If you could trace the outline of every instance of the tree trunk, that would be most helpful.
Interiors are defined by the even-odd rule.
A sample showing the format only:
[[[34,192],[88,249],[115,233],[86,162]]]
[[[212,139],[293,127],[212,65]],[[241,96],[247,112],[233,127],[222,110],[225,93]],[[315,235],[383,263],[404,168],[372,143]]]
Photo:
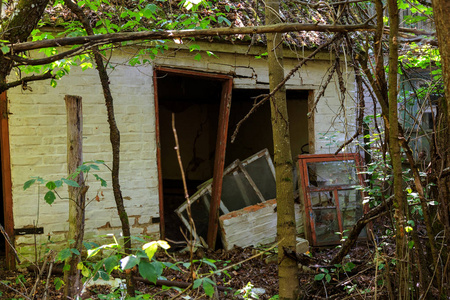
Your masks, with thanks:
[[[125,209],[123,198],[120,186],[119,176],[120,156],[120,133],[115,119],[113,99],[110,88],[109,77],[104,66],[103,59],[99,51],[98,47],[93,47],[94,58],[98,72],[102,87],[104,96],[110,130],[110,140],[112,147],[113,158],[112,177],[112,184],[114,197],[119,217],[121,222],[124,241],[124,250],[127,255],[131,255],[131,237],[130,226],[128,216]],[[66,5],[74,12],[81,21],[88,35],[95,35],[88,19],[79,6],[70,0],[65,0]],[[131,272],[127,272],[127,291],[129,296],[135,296],[135,287],[133,278]]]
[[[67,95],[65,97],[67,116],[67,151],[68,175],[73,174],[79,166],[83,163],[82,153],[82,130],[83,126],[82,117],[82,97]],[[80,254],[82,250],[82,244],[84,236],[85,212],[85,196],[87,188],[84,185],[83,173],[81,171],[75,180],[80,187],[69,186],[69,230],[67,238],[68,242],[68,247],[77,249]],[[66,282],[64,289],[64,293],[65,297],[72,295],[78,295],[80,291],[80,271],[76,268],[81,259],[80,255],[73,254],[66,262],[71,268],[64,271],[64,282]]]
[[[389,125],[389,150],[393,170],[394,186],[394,201],[393,203],[395,211],[394,215],[396,223],[396,249],[398,281],[398,299],[408,299],[408,269],[407,258],[408,254],[406,237],[405,233],[406,211],[406,198],[403,189],[401,154],[399,140],[397,91],[398,73],[398,36],[399,18],[397,0],[389,0],[388,4],[390,28],[389,43],[389,68],[388,81]]]
[[[13,43],[26,42],[32,31],[37,25],[42,16],[43,12],[49,1],[50,0],[20,0],[17,4],[14,16],[10,22],[2,22],[2,30],[0,33],[2,37],[1,40],[8,40]],[[7,90],[6,83],[6,79],[12,69],[13,63],[12,59],[7,59],[1,50],[0,53],[0,92],[3,92]],[[4,31],[3,29],[9,29]]]
[[[450,23],[448,20],[450,13],[450,1],[446,0],[433,0],[432,2],[439,47],[441,57],[443,81],[445,94],[445,99],[442,99],[439,106],[442,118],[441,129],[437,131],[441,137],[441,147],[439,147],[439,156],[435,163],[436,168],[434,171],[438,174],[437,183],[439,210],[439,218],[444,226],[445,238],[443,242],[447,244],[447,249],[443,253],[443,263],[445,266],[443,270],[442,286],[447,289],[440,294],[450,295],[450,287],[448,283],[450,274],[450,265],[449,261],[450,251],[450,168],[450,152],[448,144],[450,140],[450,37]]]
[[[293,165],[290,147],[289,125],[288,118],[286,98],[286,90],[284,86],[274,94],[271,100],[271,113],[273,137],[274,149],[274,160],[276,175],[277,217],[277,238],[280,243],[278,252],[279,272],[279,295],[280,299],[295,299],[298,293],[297,262],[285,255],[284,249],[295,250],[296,240],[296,225],[295,221],[292,170]],[[280,33],[276,34],[267,34],[267,48],[268,56],[270,91],[274,90],[277,86],[284,78],[282,39]],[[275,0],[270,0],[266,2],[266,25],[279,23],[279,18],[277,14],[279,10],[279,1]]]

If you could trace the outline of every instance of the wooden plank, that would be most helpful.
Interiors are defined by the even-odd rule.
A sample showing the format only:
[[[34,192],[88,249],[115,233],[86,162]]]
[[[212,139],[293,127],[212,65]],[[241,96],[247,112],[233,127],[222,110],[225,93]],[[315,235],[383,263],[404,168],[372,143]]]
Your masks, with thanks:
[[[309,153],[313,155],[316,151],[315,146],[315,123],[314,125],[315,119],[315,113],[311,111],[314,106],[314,100],[315,102],[314,95],[314,91],[310,90],[308,94],[308,110],[310,114],[308,117],[308,139],[309,147],[308,145]]]
[[[221,101],[219,115],[219,122],[218,127],[216,147],[214,168],[213,177],[212,194],[210,211],[209,215],[208,232],[207,240],[208,246],[214,250],[217,237],[219,210],[221,198],[224,165],[227,140],[229,115],[230,114],[231,102],[232,86],[233,82],[230,76],[227,81],[223,82],[222,87]]]
[[[10,156],[9,137],[8,114],[7,96],[6,91],[0,95],[1,118],[0,123],[1,163],[2,178],[3,198],[4,224],[5,230],[13,244],[15,240],[14,233],[13,202],[12,201],[12,190],[11,171]],[[12,249],[7,244],[6,249],[6,267],[9,269],[15,269],[15,260]]]

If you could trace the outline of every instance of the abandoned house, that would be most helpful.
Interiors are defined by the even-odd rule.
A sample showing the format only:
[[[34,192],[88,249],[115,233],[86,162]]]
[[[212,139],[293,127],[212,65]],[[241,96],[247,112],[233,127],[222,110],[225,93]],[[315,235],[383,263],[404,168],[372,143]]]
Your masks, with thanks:
[[[189,43],[171,43],[149,63],[132,66],[128,63],[137,50],[131,47],[114,50],[108,68],[115,107],[116,118],[121,135],[121,159],[120,182],[133,235],[142,235],[157,239],[184,240],[179,228],[184,225],[175,212],[185,201],[172,128],[172,113],[175,117],[175,126],[180,143],[180,151],[190,195],[194,195],[199,187],[212,178],[221,181],[222,177],[214,177],[238,159],[242,161],[266,148],[273,159],[270,107],[267,103],[257,110],[240,128],[234,143],[229,141],[238,123],[252,108],[255,96],[268,92],[269,77],[264,44],[195,41],[201,51],[193,51]],[[33,260],[42,256],[45,249],[64,247],[68,228],[68,199],[57,199],[51,206],[44,201],[45,187],[36,184],[27,190],[23,190],[24,183],[35,175],[48,180],[56,180],[67,176],[67,120],[64,95],[77,95],[82,97],[83,126],[83,161],[103,160],[108,165],[112,160],[109,129],[101,86],[95,68],[83,71],[75,67],[53,87],[47,82],[33,82],[25,89],[15,88],[1,95],[3,117],[1,123],[1,149],[3,192],[1,221],[21,254]],[[295,162],[300,154],[331,154],[355,131],[356,90],[354,74],[350,67],[342,68],[348,97],[342,97],[337,78],[333,77],[322,98],[316,103],[317,96],[328,70],[335,60],[333,52],[323,51],[301,68],[286,84],[292,156]],[[97,239],[108,234],[120,235],[121,227],[112,192],[110,173],[106,167],[100,166],[100,171],[91,171],[108,181],[105,188],[91,175],[88,180],[85,240]],[[285,50],[284,66],[286,75],[303,58],[312,52],[307,47]],[[301,213],[297,212],[299,232],[303,230]],[[356,152],[350,144],[343,152]],[[64,197],[67,188],[61,188],[60,194]],[[2,247],[9,251],[3,240]]]

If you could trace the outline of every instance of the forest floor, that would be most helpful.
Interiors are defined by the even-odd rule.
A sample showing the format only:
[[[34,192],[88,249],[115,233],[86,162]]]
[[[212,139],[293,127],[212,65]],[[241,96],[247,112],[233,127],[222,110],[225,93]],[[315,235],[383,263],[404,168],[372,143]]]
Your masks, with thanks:
[[[373,247],[367,242],[359,242],[347,257],[345,262],[350,262],[350,257],[358,259],[351,259],[351,263],[347,269],[337,266],[327,266],[326,262],[339,250],[335,247],[315,249],[308,256],[304,256],[309,262],[309,268],[300,269],[299,273],[300,289],[303,295],[303,299],[343,299],[349,296],[353,299],[371,299],[377,292],[377,299],[383,299],[387,296],[386,288],[382,285],[375,290],[374,286],[375,270]],[[211,278],[220,286],[230,289],[226,291],[218,291],[216,295],[217,299],[243,299],[243,291],[235,296],[236,291],[251,283],[259,295],[259,299],[277,299],[278,289],[276,252],[266,252],[255,258],[247,260],[251,257],[263,252],[263,248],[236,248],[229,251],[220,250],[212,251],[200,249],[195,252],[194,259],[198,261],[207,258],[216,265],[218,270],[232,266],[228,270],[215,275]],[[58,268],[54,268],[47,286],[47,274],[37,284],[36,283],[37,273],[27,268],[8,271],[0,266],[0,299],[44,299],[44,294],[47,293],[47,299],[63,299],[62,290],[55,290],[54,279],[63,276],[58,274]],[[163,287],[139,281],[136,284],[138,292],[143,297],[139,299],[169,299],[179,296],[182,290],[184,299],[208,299],[202,289],[188,290]],[[83,299],[120,299],[120,290],[114,292],[109,286],[101,285],[92,285],[83,295]],[[183,272],[165,269],[163,275],[168,281],[189,282],[189,273],[186,268]],[[157,252],[156,259],[160,261],[189,261],[189,253],[173,253],[169,255],[164,252]],[[213,269],[207,263],[197,268],[197,274],[207,274]],[[37,290],[32,292],[34,284]],[[153,297],[143,296],[147,294]]]

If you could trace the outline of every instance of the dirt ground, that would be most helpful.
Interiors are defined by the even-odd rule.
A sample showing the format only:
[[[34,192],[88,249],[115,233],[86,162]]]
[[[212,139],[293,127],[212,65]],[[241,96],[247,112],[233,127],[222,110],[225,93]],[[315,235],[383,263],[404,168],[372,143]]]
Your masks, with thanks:
[[[304,299],[320,299],[324,298],[343,299],[351,294],[354,299],[370,299],[373,294],[373,281],[375,269],[371,263],[373,259],[373,252],[368,243],[361,242],[352,251],[349,257],[357,257],[359,260],[352,260],[355,266],[351,273],[333,273],[330,280],[314,280],[316,275],[326,272],[321,266],[338,250],[333,247],[329,248],[315,249],[311,254],[311,258],[306,257],[310,266],[308,269],[304,268],[299,271],[300,288]],[[226,271],[212,278],[219,285],[230,289],[225,292],[218,291],[218,299],[244,299],[234,295],[236,290],[241,289],[249,283],[263,293],[259,295],[259,299],[269,299],[278,294],[277,264],[275,253],[267,253],[251,260],[245,260],[261,252],[261,248],[237,248],[230,251],[219,250],[217,251],[199,250],[195,252],[194,259],[206,258],[216,260],[215,264],[219,270],[229,266],[235,265]],[[48,284],[46,273],[37,284],[36,283],[36,273],[28,268],[9,271],[0,266],[0,280],[4,283],[0,284],[0,299],[44,299],[46,293],[48,299],[63,299],[62,290],[55,290],[54,279],[63,276],[58,274],[58,268],[54,268]],[[147,283],[138,281],[136,285],[140,294],[152,295],[152,298],[140,298],[143,299],[170,299],[180,294],[181,289],[167,289]],[[119,299],[119,296],[101,297],[113,291],[108,286],[94,285],[83,294],[83,299]],[[169,281],[187,282],[189,277],[187,269],[182,272],[166,269],[162,275]],[[189,255],[185,253],[173,253],[169,255],[160,251],[155,257],[160,261],[189,261]],[[183,291],[185,299],[208,299],[202,289]],[[212,268],[205,264],[198,269],[199,274],[208,274]],[[378,299],[383,299],[384,292],[382,287],[377,292]],[[36,284],[35,292],[32,287]]]

